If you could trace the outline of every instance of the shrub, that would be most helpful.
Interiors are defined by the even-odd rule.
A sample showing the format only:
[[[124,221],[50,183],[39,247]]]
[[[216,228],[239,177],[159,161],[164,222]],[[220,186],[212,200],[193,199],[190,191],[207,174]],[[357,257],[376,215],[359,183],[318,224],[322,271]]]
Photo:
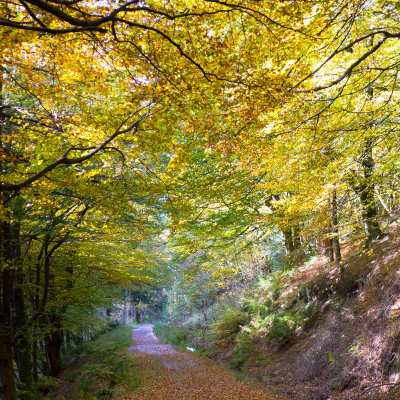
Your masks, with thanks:
[[[112,393],[112,389],[108,388],[103,388],[99,390],[98,390],[95,395],[98,400],[105,400],[111,398],[113,391]]]
[[[248,344],[238,344],[234,349],[232,353],[234,357],[231,361],[230,364],[231,367],[236,369],[240,369],[244,362],[246,362],[250,357],[253,353],[253,350],[255,346],[255,344],[251,344],[247,343]]]
[[[66,373],[64,378],[66,382],[73,383],[79,377],[79,373],[75,370],[71,370]]]
[[[44,391],[45,389],[54,388],[60,384],[61,382],[61,380],[57,378],[44,375],[39,375],[38,377],[38,381],[37,385],[39,390],[43,390]]]
[[[84,398],[89,394],[92,387],[93,381],[92,377],[85,377],[85,379],[82,379],[79,384],[80,394],[82,397],[83,398]]]
[[[268,340],[272,341],[282,347],[291,337],[296,327],[295,323],[290,316],[284,314],[278,315],[280,314],[274,316],[270,329],[267,336]]]
[[[80,394],[77,400],[96,400],[92,393],[94,388],[99,381],[107,387],[118,385],[122,385],[132,390],[139,386],[143,380],[140,372],[136,370],[134,361],[127,348],[131,343],[131,329],[125,326],[121,326],[115,329],[101,335],[95,340],[81,344],[77,349],[81,358],[86,361],[75,369],[71,369],[65,379],[73,383],[80,388]],[[105,400],[112,396],[109,391],[103,390],[96,392],[96,398],[100,400]]]
[[[119,321],[113,320],[112,320],[107,323],[107,327],[110,329],[114,329],[119,327],[120,325]]]
[[[242,326],[246,324],[249,318],[247,313],[242,312],[237,310],[232,310],[230,309],[223,314],[218,321],[211,326],[212,330],[211,330],[214,343],[220,345],[225,345],[233,340],[233,336],[239,332]]]

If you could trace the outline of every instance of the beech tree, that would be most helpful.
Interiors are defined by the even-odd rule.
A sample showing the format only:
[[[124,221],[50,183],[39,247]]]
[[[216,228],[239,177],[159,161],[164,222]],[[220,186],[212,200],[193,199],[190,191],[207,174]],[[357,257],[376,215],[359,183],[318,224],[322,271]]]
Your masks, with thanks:
[[[37,345],[23,330],[17,330],[18,344],[12,351],[12,333],[25,323],[27,305],[25,286],[28,278],[22,265],[21,234],[29,238],[29,226],[37,232],[27,253],[36,262],[30,272],[35,273],[32,312],[40,315],[32,326],[35,334],[46,317],[49,329],[44,335],[51,361],[51,375],[60,371],[59,350],[60,314],[68,314],[68,307],[48,304],[50,282],[56,298],[74,282],[75,267],[72,272],[52,262],[66,250],[75,249],[95,271],[97,265],[78,243],[86,235],[94,253],[103,245],[110,251],[117,245],[121,266],[133,247],[114,244],[110,231],[118,225],[111,217],[113,213],[139,227],[125,230],[116,240],[136,242],[135,250],[148,236],[160,234],[151,221],[169,214],[177,243],[189,253],[221,245],[245,249],[247,245],[279,230],[289,252],[305,251],[304,243],[328,239],[340,264],[340,241],[342,217],[357,204],[356,221],[345,225],[357,228],[365,222],[368,245],[383,235],[378,216],[382,207],[394,215],[399,206],[398,176],[398,55],[397,2],[331,1],[284,2],[275,0],[234,2],[217,0],[161,2],[154,1],[100,2],[95,4],[82,0],[4,0],[0,7],[0,67],[1,71],[0,126],[1,166],[0,373],[7,399],[16,399],[13,359],[17,362],[21,382],[31,389],[35,376]],[[126,270],[103,268],[101,274],[126,277]],[[358,195],[358,203],[346,202],[350,188]],[[63,284],[53,272],[62,270],[68,277]],[[139,270],[144,252],[134,251]],[[105,265],[108,256],[98,256],[95,261]],[[210,256],[218,259],[218,250]],[[32,348],[32,367],[29,354]]]

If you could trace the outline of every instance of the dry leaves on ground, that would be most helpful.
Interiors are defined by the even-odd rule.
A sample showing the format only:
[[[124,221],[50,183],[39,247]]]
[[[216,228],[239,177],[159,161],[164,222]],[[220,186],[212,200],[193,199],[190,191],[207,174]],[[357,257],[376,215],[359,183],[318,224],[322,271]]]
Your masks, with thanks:
[[[132,348],[134,356],[140,363],[146,376],[146,385],[132,393],[127,394],[119,400],[181,400],[206,400],[210,399],[217,400],[284,400],[281,396],[264,392],[243,382],[239,382],[220,368],[216,363],[193,354],[180,352],[167,345],[162,344],[153,334],[151,325],[146,325],[134,330],[133,337],[135,344]]]

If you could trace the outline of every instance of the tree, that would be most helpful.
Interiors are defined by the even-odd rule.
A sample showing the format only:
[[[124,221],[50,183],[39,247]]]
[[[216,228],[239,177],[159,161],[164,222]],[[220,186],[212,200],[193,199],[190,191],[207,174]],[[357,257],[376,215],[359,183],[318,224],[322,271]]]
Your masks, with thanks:
[[[148,258],[140,247],[148,237],[160,235],[155,219],[165,220],[169,211],[179,247],[191,255],[204,250],[215,271],[236,268],[232,259],[281,230],[288,250],[315,251],[315,243],[328,233],[340,263],[339,226],[355,205],[344,201],[351,185],[359,195],[358,214],[368,227],[368,243],[382,236],[378,219],[377,188],[385,195],[380,202],[393,211],[399,196],[394,180],[398,153],[398,117],[397,50],[396,3],[353,1],[282,2],[277,0],[234,2],[214,0],[164,2],[113,2],[93,4],[82,0],[5,0],[0,7],[1,129],[1,282],[0,323],[8,329],[0,329],[0,370],[9,400],[16,397],[10,329],[23,324],[25,303],[15,302],[21,312],[11,313],[11,297],[26,301],[25,285],[35,275],[32,308],[38,314],[44,313],[41,340],[46,340],[53,375],[59,370],[60,331],[75,299],[63,293],[84,287],[76,267],[69,264],[67,254],[76,254],[84,270],[99,281],[109,277],[109,284],[137,278],[127,264],[141,268]],[[21,267],[20,237],[29,237],[31,227],[34,234],[26,253],[34,261],[27,275]],[[116,266],[109,254],[92,256],[79,241],[97,254],[101,246],[116,254]],[[25,216],[20,217],[16,204],[25,201]],[[54,299],[66,301],[60,306],[49,301],[50,290]],[[231,257],[220,257],[228,249],[234,251]],[[112,214],[124,222],[121,229]],[[14,267],[16,272],[16,286],[12,286]],[[28,359],[16,352],[15,359]],[[112,239],[112,228],[119,233]],[[29,374],[24,379],[31,386]],[[20,346],[29,349],[29,342]]]

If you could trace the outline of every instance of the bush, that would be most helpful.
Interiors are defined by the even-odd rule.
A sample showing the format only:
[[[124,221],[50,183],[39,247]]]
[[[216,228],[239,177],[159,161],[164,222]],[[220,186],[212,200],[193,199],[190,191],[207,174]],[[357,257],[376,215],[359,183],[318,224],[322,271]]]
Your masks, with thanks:
[[[211,330],[213,342],[218,345],[226,345],[233,340],[234,335],[236,335],[240,330],[242,326],[246,325],[249,319],[248,314],[237,310],[232,310],[230,309],[223,314],[218,321],[211,326]]]
[[[231,368],[240,369],[244,362],[246,362],[250,357],[253,353],[254,348],[256,344],[252,344],[246,343],[248,344],[240,344],[235,347],[232,353],[234,357],[231,361],[230,364]]]
[[[65,375],[64,380],[70,383],[73,383],[79,376],[78,372],[75,370],[70,370],[72,371],[68,371]]]
[[[53,388],[57,386],[61,383],[61,380],[57,378],[44,375],[39,375],[38,377],[38,381],[37,385],[39,390],[45,391],[46,389]]]
[[[279,314],[274,316],[270,329],[267,335],[268,340],[272,341],[280,346],[282,346],[291,338],[296,327],[295,323],[290,316],[283,314]]]
[[[92,377],[85,377],[85,379],[82,379],[79,384],[80,394],[83,397],[81,398],[86,398],[87,395],[90,394],[90,391],[92,387],[93,381]]]
[[[115,321],[112,320],[107,323],[107,327],[110,329],[115,329],[119,327],[120,325],[119,321],[115,320]]]
[[[99,390],[98,390],[95,395],[98,400],[105,400],[111,398],[113,391],[112,393],[112,389],[108,388],[103,388]]]

